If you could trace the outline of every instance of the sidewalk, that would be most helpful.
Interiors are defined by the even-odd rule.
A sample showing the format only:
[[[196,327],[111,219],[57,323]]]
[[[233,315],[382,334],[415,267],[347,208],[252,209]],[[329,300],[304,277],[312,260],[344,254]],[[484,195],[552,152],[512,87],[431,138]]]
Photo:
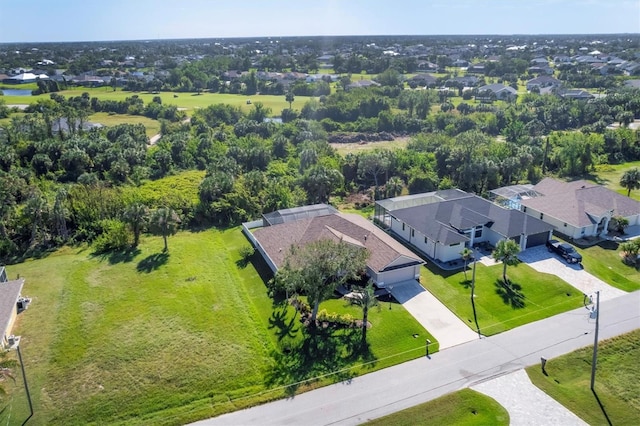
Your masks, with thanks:
[[[504,407],[509,413],[511,426],[529,426],[548,425],[579,426],[588,425],[584,421],[534,385],[532,383],[524,370],[520,370],[471,386],[472,389],[487,395],[494,399]]]
[[[389,287],[390,292],[397,301],[402,304],[405,309],[438,340],[440,350],[478,339],[478,335],[474,331],[455,315],[433,295],[422,287],[418,281],[414,280]]]

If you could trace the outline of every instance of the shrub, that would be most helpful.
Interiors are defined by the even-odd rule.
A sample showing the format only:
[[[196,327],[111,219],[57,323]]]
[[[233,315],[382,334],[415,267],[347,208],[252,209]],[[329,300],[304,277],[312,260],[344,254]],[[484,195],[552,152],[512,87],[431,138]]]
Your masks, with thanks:
[[[94,241],[93,245],[95,253],[102,253],[119,250],[123,250],[129,247],[131,243],[131,237],[126,224],[120,220],[114,219],[109,219],[101,221],[102,232]]]

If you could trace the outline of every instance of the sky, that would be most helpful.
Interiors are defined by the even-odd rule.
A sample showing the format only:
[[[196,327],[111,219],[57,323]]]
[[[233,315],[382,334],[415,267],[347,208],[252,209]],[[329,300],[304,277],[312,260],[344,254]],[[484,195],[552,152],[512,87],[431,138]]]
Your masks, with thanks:
[[[109,40],[134,40],[191,38],[340,35],[430,35],[453,34],[583,34],[640,33],[640,0],[311,0],[55,0],[0,0],[0,42],[94,41]]]

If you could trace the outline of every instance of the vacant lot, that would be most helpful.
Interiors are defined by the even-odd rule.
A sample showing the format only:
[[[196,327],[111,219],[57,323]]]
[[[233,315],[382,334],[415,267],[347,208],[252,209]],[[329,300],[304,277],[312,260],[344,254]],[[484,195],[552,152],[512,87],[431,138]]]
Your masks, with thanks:
[[[538,273],[526,264],[508,268],[507,274],[512,284],[511,291],[502,286],[502,264],[486,267],[478,262],[476,273],[475,300],[478,322],[483,335],[492,335],[534,321],[582,306],[583,294],[554,275]],[[475,329],[472,305],[470,300],[472,271],[470,264],[466,280],[463,271],[454,273],[442,271],[429,262],[427,267],[422,268],[421,283],[460,318],[473,329]]]
[[[640,416],[640,371],[637,366],[640,355],[640,329],[626,335],[620,336],[600,343],[599,347],[595,388],[595,395],[590,389],[592,351],[593,347],[588,347],[548,361],[546,365],[547,376],[543,375],[539,366],[532,366],[526,370],[533,383],[591,425],[636,425]]]
[[[370,312],[369,347],[360,347],[360,329],[336,331],[320,330],[314,335],[304,332],[293,309],[284,305],[275,305],[268,296],[262,277],[268,276],[262,263],[242,263],[238,249],[249,244],[237,229],[224,231],[210,230],[194,233],[182,232],[169,239],[170,254],[162,254],[162,238],[144,237],[138,251],[96,257],[87,248],[64,248],[44,258],[8,266],[9,275],[26,277],[25,294],[33,298],[31,307],[19,317],[16,332],[23,336],[22,347],[36,411],[33,424],[179,424],[233,410],[422,356],[424,339],[431,336],[398,304]],[[332,305],[355,316],[360,315],[355,308],[346,308],[342,300],[333,300],[320,307],[331,311]],[[27,406],[23,401],[12,409],[12,418],[25,419]]]
[[[331,146],[337,150],[341,155],[345,156],[350,153],[356,154],[360,152],[378,149],[387,149],[392,150],[405,148],[411,139],[407,137],[403,137],[390,141],[365,142],[357,143],[332,143]]]
[[[509,414],[498,402],[487,396],[470,389],[465,389],[446,395],[426,403],[377,419],[366,424],[372,426],[378,425],[383,426],[446,425],[509,425]]]
[[[105,126],[114,126],[120,124],[143,124],[146,129],[146,134],[148,137],[152,137],[160,132],[160,122],[143,116],[123,114],[110,114],[102,112],[90,115],[88,119],[89,121],[99,123]]]

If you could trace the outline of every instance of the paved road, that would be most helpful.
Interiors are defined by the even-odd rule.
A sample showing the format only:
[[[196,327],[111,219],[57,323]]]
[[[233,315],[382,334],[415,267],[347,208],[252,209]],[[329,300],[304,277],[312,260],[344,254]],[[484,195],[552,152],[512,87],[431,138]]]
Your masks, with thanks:
[[[610,285],[585,271],[580,265],[566,263],[565,261],[556,254],[550,253],[545,246],[538,246],[521,252],[518,257],[538,272],[553,274],[557,276],[585,294],[590,295],[599,289],[601,301],[617,297],[627,293],[622,290],[618,289]]]
[[[498,335],[473,341],[444,350],[427,359],[421,358],[347,381],[302,394],[290,399],[281,400],[252,408],[231,413],[196,423],[201,426],[208,425],[354,425],[422,403],[443,395],[522,368],[539,362],[541,357],[552,358],[592,344],[594,325],[584,307],[554,317],[528,324]],[[640,328],[640,291],[614,298],[601,303],[600,327],[600,338],[605,339]]]
[[[473,331],[434,296],[428,291],[424,289],[418,281],[412,279],[412,281],[399,284],[390,287],[390,291],[394,298],[422,325],[438,340],[441,350],[474,340],[478,338],[477,334]]]

